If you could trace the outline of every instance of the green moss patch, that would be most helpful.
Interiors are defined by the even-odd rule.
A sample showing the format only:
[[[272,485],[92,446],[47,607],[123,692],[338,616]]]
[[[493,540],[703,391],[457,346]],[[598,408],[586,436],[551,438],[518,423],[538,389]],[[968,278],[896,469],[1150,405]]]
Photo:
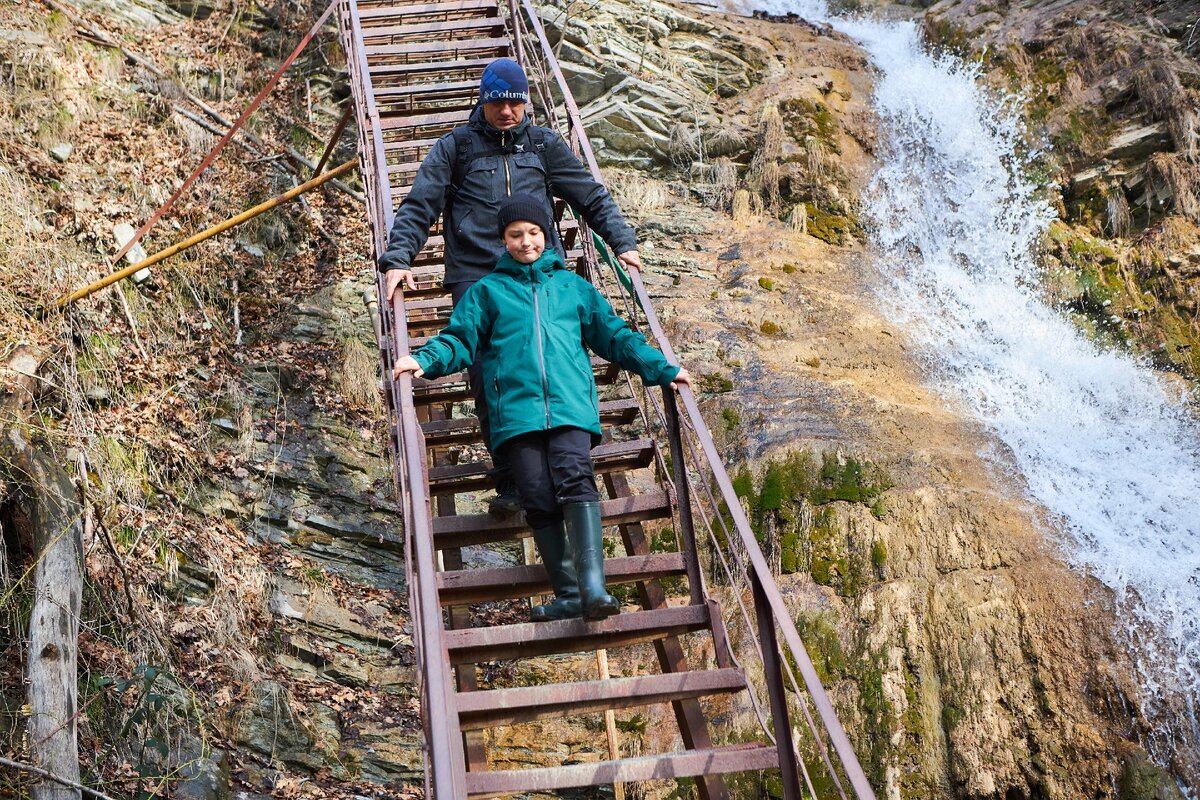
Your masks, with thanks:
[[[832,245],[841,246],[847,243],[851,236],[858,228],[856,221],[850,217],[828,212],[820,209],[812,203],[805,203],[808,219],[807,233]]]

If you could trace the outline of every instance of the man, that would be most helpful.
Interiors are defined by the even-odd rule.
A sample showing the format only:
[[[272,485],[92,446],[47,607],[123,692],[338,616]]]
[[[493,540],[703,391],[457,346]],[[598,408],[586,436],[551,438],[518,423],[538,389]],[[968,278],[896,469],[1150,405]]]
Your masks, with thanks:
[[[411,290],[416,288],[409,266],[427,241],[431,227],[442,214],[445,243],[445,283],[456,306],[473,283],[490,273],[504,250],[495,235],[498,208],[504,199],[515,194],[532,194],[545,204],[546,214],[552,218],[552,194],[562,198],[606,241],[626,269],[641,269],[635,232],[624,219],[608,191],[594,179],[556,132],[532,125],[525,111],[530,95],[525,71],[514,60],[503,58],[490,63],[481,77],[479,101],[466,124],[439,139],[426,157],[395,216],[387,247],[377,266],[385,272],[388,301],[403,281]],[[492,452],[497,493],[488,506],[493,513],[513,513],[521,507],[502,455]],[[485,443],[490,441],[489,416],[478,365],[467,369]],[[557,230],[550,229],[550,244],[566,258]]]

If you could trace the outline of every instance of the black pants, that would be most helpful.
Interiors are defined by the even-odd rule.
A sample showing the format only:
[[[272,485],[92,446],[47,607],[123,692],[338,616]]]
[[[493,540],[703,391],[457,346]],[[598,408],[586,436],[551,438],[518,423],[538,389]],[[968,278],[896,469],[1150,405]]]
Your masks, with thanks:
[[[551,430],[520,435],[502,445],[528,522],[532,528],[548,527],[562,520],[561,504],[599,501],[599,497],[590,452],[592,444],[590,433],[576,428],[560,427]]]
[[[492,476],[500,489],[500,482],[508,479],[510,472],[509,466],[503,453],[492,452],[490,444],[490,414],[486,399],[481,369],[477,359],[467,368],[469,383],[474,399],[476,416],[479,420],[483,441],[492,458],[493,464]],[[452,301],[454,308],[458,305],[462,298],[476,281],[465,281],[451,285]]]

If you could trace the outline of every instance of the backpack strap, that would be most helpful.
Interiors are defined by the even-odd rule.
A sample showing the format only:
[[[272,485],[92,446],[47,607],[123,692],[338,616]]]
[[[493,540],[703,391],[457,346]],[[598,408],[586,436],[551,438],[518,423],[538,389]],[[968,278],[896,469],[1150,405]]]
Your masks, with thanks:
[[[456,154],[452,169],[451,181],[448,187],[447,201],[446,206],[452,204],[461,187],[465,177],[467,168],[471,160],[472,136],[470,131],[465,125],[454,128],[451,132],[455,145]]]
[[[550,178],[550,169],[547,154],[547,135],[553,133],[545,128],[530,126],[528,133],[528,138],[538,156],[543,168],[543,173],[545,177],[545,184],[547,199],[552,200],[553,196]]]

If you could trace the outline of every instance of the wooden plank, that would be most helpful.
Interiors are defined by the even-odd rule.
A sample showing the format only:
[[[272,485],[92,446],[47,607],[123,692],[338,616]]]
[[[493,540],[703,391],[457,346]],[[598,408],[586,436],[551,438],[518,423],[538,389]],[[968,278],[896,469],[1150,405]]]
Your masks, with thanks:
[[[523,514],[499,518],[485,514],[445,517],[435,517],[433,521],[434,545],[437,549],[518,539],[529,535],[530,530]],[[604,526],[618,525],[636,521],[652,520],[669,518],[672,510],[669,495],[664,491],[656,491],[645,494],[622,497],[601,502],[601,512]]]
[[[401,2],[389,2],[377,8],[360,8],[359,16],[365,30],[371,23],[378,24],[379,19],[404,18],[425,15],[433,15],[451,13],[467,13],[472,12],[498,14],[498,5],[474,0],[451,0],[451,2],[437,2],[431,3],[418,1],[408,4]]]
[[[428,487],[432,495],[482,490],[492,485],[492,479],[489,474],[492,465],[489,460],[455,465],[434,467],[428,470]],[[591,451],[594,468],[597,474],[641,468],[649,465],[654,453],[654,441],[648,437],[635,440],[600,445]]]
[[[670,754],[536,769],[491,771],[467,774],[466,783],[469,797],[477,798],[534,792],[550,792],[560,789],[662,779],[670,779],[772,769],[778,766],[778,754],[773,746],[760,745],[754,746],[738,745]]]
[[[546,594],[551,591],[545,569],[541,564],[481,570],[457,570],[437,573],[441,605],[478,603],[492,600],[527,597],[537,594]],[[605,560],[605,574],[608,585],[628,583],[646,579],[686,574],[682,553],[655,553],[647,555],[613,558]]]
[[[449,80],[452,76],[473,77],[478,80],[484,69],[494,58],[473,58],[471,59],[447,59],[439,61],[432,61],[398,64],[373,64],[368,67],[373,83],[380,77],[393,76],[408,76],[411,80],[425,74],[426,80],[431,74],[442,80]]]
[[[589,652],[599,648],[615,648],[708,628],[708,608],[702,605],[694,606],[689,605],[658,610],[624,613],[597,621],[574,619],[446,631],[445,638],[451,664],[477,663],[494,660],[532,658],[551,654]]]
[[[416,115],[397,115],[381,116],[379,126],[381,130],[407,129],[452,128],[466,123],[470,113],[460,110]]]
[[[446,20],[435,20],[412,22],[406,21],[402,24],[391,24],[372,27],[363,29],[364,42],[368,43],[372,40],[379,38],[399,39],[409,37],[419,37],[427,39],[444,39],[448,33],[485,30],[495,31],[502,34],[505,28],[505,21],[497,16],[488,18],[462,18]]]
[[[604,680],[479,691],[461,694],[457,697],[460,725],[464,731],[586,714],[609,710],[664,703],[687,697],[694,698],[736,692],[746,688],[745,676],[740,668],[695,672],[634,676]]]
[[[510,47],[510,40],[505,36],[474,39],[465,39],[448,42],[444,41],[420,42],[380,45],[364,45],[363,50],[368,60],[369,67],[374,74],[372,59],[380,57],[419,56],[427,56],[434,60],[454,58],[462,53],[484,50],[502,50],[507,52]]]

